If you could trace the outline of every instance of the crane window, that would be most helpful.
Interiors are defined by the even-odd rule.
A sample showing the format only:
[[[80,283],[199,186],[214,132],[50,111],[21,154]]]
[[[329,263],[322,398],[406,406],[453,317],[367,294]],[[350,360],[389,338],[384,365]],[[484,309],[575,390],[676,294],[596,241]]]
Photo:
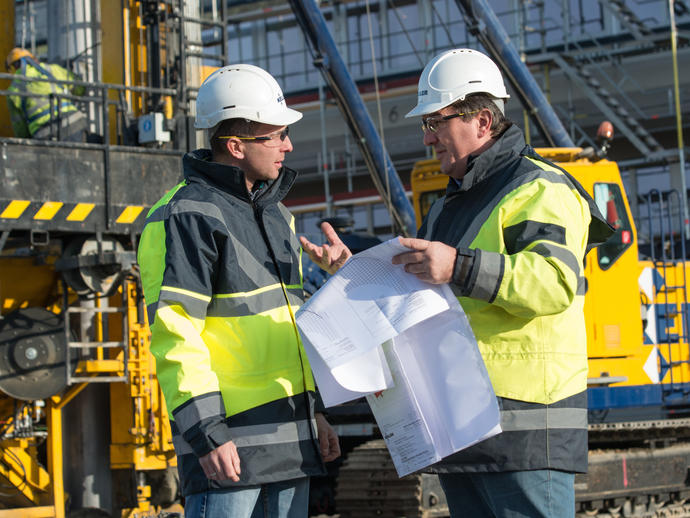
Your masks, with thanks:
[[[620,187],[613,183],[596,183],[594,187],[594,199],[600,211],[607,221],[615,230],[614,234],[603,244],[597,248],[599,266],[604,270],[610,268],[621,255],[632,245],[633,237],[632,229]]]

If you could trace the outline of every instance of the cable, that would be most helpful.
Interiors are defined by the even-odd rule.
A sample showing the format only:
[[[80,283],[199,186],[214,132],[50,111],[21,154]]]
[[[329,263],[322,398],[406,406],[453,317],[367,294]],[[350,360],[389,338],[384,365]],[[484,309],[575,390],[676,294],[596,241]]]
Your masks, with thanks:
[[[383,121],[377,71],[375,51],[373,37],[373,31],[371,21],[371,16],[369,0],[365,0],[367,18],[367,22],[369,33],[369,39],[371,54],[372,69],[375,89],[375,93],[381,143],[381,161],[385,169],[385,177],[386,181],[385,190],[385,195],[389,206],[392,206],[390,187],[390,178],[388,164],[386,160],[387,153],[386,148]],[[393,222],[393,218],[391,213],[391,222]]]
[[[18,464],[22,471],[22,481],[20,485],[16,486],[12,485],[2,484],[1,487],[8,489],[15,489],[16,493],[20,493],[24,487],[28,485],[28,480],[27,476],[26,469],[20,458],[10,449],[3,449],[4,453],[12,457],[14,461]],[[12,494],[4,493],[0,491],[0,496],[9,497],[15,496]]]

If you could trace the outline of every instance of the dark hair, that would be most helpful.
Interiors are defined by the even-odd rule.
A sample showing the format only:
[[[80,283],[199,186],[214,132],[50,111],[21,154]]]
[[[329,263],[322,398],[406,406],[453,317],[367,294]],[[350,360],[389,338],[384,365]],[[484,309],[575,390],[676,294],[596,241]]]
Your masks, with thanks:
[[[489,111],[492,115],[491,137],[498,137],[513,124],[509,119],[508,120],[494,102],[492,97],[487,94],[481,93],[474,93],[466,96],[464,100],[454,102],[451,106],[460,113],[465,113],[460,118],[464,121],[468,121],[475,117],[478,112],[485,109]]]
[[[225,139],[217,138],[223,136],[250,136],[254,134],[257,123],[243,118],[234,118],[230,119],[227,119],[218,124],[213,134],[210,139],[211,148],[214,154],[222,154],[226,152]]]

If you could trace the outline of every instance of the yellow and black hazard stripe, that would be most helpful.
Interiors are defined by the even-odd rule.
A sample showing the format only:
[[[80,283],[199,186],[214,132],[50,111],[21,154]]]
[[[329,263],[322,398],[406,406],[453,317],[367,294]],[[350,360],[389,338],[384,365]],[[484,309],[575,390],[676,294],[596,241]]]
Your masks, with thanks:
[[[94,203],[74,203],[55,201],[38,202],[29,200],[0,200],[0,226],[5,227],[16,226],[20,228],[27,225],[42,227],[69,228],[79,228],[86,229],[92,226],[103,228],[105,215],[104,205]],[[112,205],[111,210],[112,225],[133,225],[143,227],[148,207],[133,205]]]

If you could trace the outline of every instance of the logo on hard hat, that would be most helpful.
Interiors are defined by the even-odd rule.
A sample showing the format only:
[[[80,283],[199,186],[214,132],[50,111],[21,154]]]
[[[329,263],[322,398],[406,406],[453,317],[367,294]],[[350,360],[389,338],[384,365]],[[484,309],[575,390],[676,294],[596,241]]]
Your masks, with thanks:
[[[418,94],[419,98],[420,97],[424,96],[428,94],[428,90],[420,90]]]
[[[276,99],[278,103],[282,103],[286,100],[285,99],[284,95],[282,95]]]

